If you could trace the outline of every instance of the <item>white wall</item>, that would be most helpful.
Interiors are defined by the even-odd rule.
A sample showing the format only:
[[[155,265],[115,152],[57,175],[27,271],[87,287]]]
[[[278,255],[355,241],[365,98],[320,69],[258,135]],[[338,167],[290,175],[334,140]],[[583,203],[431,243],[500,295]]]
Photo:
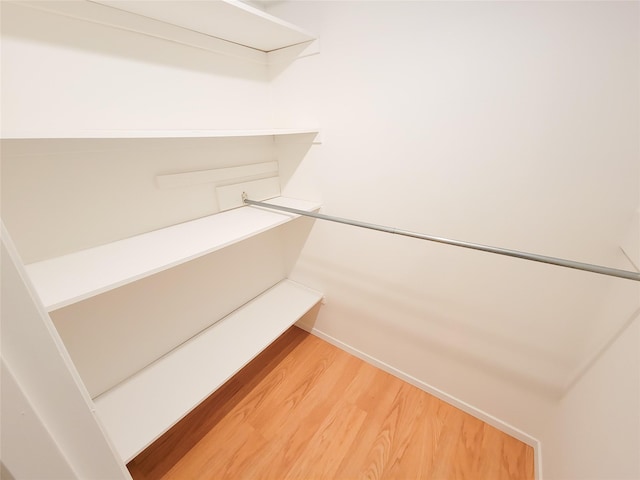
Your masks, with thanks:
[[[3,395],[2,416],[3,428],[1,456],[6,468],[17,478],[44,478],[41,472],[47,472],[54,478],[59,475],[70,478],[121,479],[131,478],[107,438],[95,413],[94,406],[57,333],[51,320],[36,297],[4,225],[1,221],[1,294],[2,366],[12,378],[2,378]],[[15,418],[18,409],[22,409],[23,418]]]
[[[635,320],[559,403],[548,423],[548,430],[542,438],[545,479],[640,479],[640,318],[636,315]]]
[[[12,479],[17,477],[21,479],[70,479],[77,478],[77,474],[73,470],[35,411],[3,358],[1,366],[1,402],[2,430],[0,434],[0,456],[2,460],[4,469],[0,474],[0,478],[7,479]],[[38,461],[34,461],[33,452],[37,452]]]
[[[572,378],[564,396],[558,403],[548,421],[542,440],[545,478],[552,479],[582,478],[599,479],[640,479],[640,285],[626,284],[611,290],[602,306],[600,318],[590,325],[586,325],[585,360]],[[635,265],[640,265],[640,260],[632,253],[640,248],[640,233],[637,222],[632,219],[631,230],[626,238],[629,256]],[[640,205],[640,189],[637,200]]]
[[[306,118],[314,111],[324,132],[320,153],[302,163],[285,193],[297,192],[295,185],[317,182],[326,213],[459,239],[630,269],[618,246],[638,202],[639,145],[638,3],[630,2],[285,2],[272,5],[268,11],[320,34],[322,54],[300,60],[290,68],[274,75],[273,92],[280,122]],[[538,437],[565,385],[588,357],[585,344],[594,340],[586,327],[606,318],[620,326],[631,312],[612,319],[603,304],[624,286],[621,280],[317,222],[293,273],[293,278],[325,291],[327,300],[315,324],[315,329]]]

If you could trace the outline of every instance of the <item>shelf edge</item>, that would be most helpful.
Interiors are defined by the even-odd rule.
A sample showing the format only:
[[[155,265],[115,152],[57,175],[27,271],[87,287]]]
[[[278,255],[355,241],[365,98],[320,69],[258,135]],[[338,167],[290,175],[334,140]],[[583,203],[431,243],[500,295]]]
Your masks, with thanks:
[[[268,52],[300,44],[314,41],[317,37],[309,32],[285,21],[240,2],[224,0],[224,3],[239,11],[247,12],[249,18],[257,18],[289,32],[295,33],[298,37],[295,41],[279,42],[277,48],[263,50],[256,45],[247,45],[214,34],[196,30],[147,15],[127,10],[113,2],[86,0],[81,1],[39,0],[5,0],[14,4],[105,26],[151,37],[240,59],[262,65],[269,65]]]
[[[163,139],[186,138],[227,138],[272,136],[276,137],[305,134],[319,134],[321,129],[315,128],[301,128],[279,129],[268,129],[226,130],[201,130],[197,129],[189,130],[82,130],[66,132],[10,131],[5,131],[0,134],[1,140],[68,140],[85,139],[89,140],[108,139]]]
[[[81,291],[77,289],[73,295],[55,295],[47,294],[47,285],[56,284],[66,275],[56,275],[56,272],[68,271],[70,265],[59,264],[64,258],[99,250],[112,245],[146,237],[151,238],[155,233],[164,231],[184,225],[193,225],[219,215],[232,216],[234,211],[228,211],[215,214],[181,224],[171,226],[105,245],[91,248],[60,257],[33,263],[25,266],[28,273],[47,311],[51,312],[107,292],[204,256],[267,231],[294,220],[297,216],[283,214],[275,218],[270,223],[257,229],[253,229],[240,236],[186,256],[174,259],[165,263],[160,264],[153,268],[146,268],[133,275],[128,275],[117,280]],[[320,209],[320,204],[316,202],[306,202],[310,212]],[[275,197],[290,202],[296,200],[285,197]],[[257,210],[253,207],[242,207]],[[53,274],[47,273],[53,270]]]

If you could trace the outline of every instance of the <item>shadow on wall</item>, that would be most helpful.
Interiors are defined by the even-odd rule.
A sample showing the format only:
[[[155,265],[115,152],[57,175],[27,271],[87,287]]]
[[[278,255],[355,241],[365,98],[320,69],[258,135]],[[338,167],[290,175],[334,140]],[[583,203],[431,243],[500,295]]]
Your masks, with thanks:
[[[272,80],[276,78],[288,68],[290,64],[299,59],[319,54],[320,53],[318,40],[302,43],[281,49],[269,52],[269,79]]]
[[[4,463],[0,462],[0,478],[4,480],[15,480],[15,478],[10,472],[7,468]]]
[[[424,246],[412,240],[320,222],[301,248],[307,248],[295,266],[294,278],[325,292],[328,298],[327,310],[319,316],[322,331],[401,369],[437,368],[438,363],[462,366],[504,379],[550,398],[558,398],[585,358],[584,343],[585,330],[591,321],[601,317],[598,298],[585,297],[585,292],[599,291],[625,281],[566,269],[443,246]],[[387,348],[388,344],[406,346],[405,355]],[[436,363],[429,366],[423,365],[427,361]]]
[[[474,306],[467,306],[468,314],[455,316],[446,312],[446,300],[410,289],[404,285],[387,282],[379,278],[370,278],[355,270],[345,269],[343,265],[329,263],[323,259],[311,259],[305,256],[303,268],[310,269],[330,281],[334,288],[339,289],[339,294],[332,292],[328,300],[331,305],[339,309],[340,317],[356,321],[366,312],[366,327],[368,334],[375,334],[381,341],[401,346],[407,351],[424,351],[431,356],[446,358],[460,364],[467,365],[551,399],[559,398],[562,392],[559,382],[550,381],[542,374],[541,363],[548,368],[567,368],[567,360],[556,353],[524,341],[518,342],[493,330],[481,328],[478,323],[471,325],[462,318],[480,318],[490,313],[474,311]],[[508,364],[500,360],[505,358],[518,359]]]
[[[433,362],[416,368],[438,369],[438,364],[458,364],[501,379],[552,400],[561,398],[633,322],[639,313],[635,300],[628,307],[629,300],[638,298],[636,282],[501,257],[460,250],[448,252],[442,247],[401,251],[412,247],[397,240],[378,239],[370,235],[350,233],[346,248],[332,237],[343,238],[337,227],[317,232],[322,248],[314,251],[321,253],[303,255],[295,275],[320,280],[320,284],[312,285],[327,293],[329,303],[325,317],[321,316],[321,330],[346,342],[372,355],[397,367],[392,352],[387,359],[380,357],[380,352],[390,351],[381,344],[397,345],[406,350],[406,355],[396,357],[405,362],[412,354],[413,364]],[[598,299],[609,289],[620,293],[613,301],[622,305],[614,312]],[[593,323],[601,323],[608,328],[594,329]],[[597,349],[587,348],[589,336]]]
[[[284,138],[275,137],[274,141],[275,147],[275,153],[278,160],[281,189],[283,193],[291,181],[295,179],[300,169],[304,169],[304,164],[307,159],[307,155],[316,141],[316,133],[305,134],[289,135]]]
[[[603,356],[613,345],[633,324],[636,320],[640,319],[640,307],[630,315],[628,319],[617,328],[613,334],[609,336],[605,342],[595,351],[570,379],[562,393],[563,396],[571,390]]]

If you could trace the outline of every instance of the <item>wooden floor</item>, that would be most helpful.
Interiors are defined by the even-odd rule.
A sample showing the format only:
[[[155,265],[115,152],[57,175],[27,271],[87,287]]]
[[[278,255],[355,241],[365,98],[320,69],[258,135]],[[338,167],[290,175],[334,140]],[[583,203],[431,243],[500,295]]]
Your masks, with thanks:
[[[491,479],[533,479],[533,452],[532,448],[473,417],[297,328],[293,327],[229,382],[128,465],[134,479],[316,479]]]

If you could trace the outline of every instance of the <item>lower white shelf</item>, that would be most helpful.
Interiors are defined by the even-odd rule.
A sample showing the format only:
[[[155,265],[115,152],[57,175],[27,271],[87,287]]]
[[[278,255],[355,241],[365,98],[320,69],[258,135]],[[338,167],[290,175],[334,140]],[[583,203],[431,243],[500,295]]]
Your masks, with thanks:
[[[223,384],[270,344],[321,300],[322,294],[290,280],[283,280],[253,300],[128,379],[94,399],[98,415],[125,464],[132,459]]]

